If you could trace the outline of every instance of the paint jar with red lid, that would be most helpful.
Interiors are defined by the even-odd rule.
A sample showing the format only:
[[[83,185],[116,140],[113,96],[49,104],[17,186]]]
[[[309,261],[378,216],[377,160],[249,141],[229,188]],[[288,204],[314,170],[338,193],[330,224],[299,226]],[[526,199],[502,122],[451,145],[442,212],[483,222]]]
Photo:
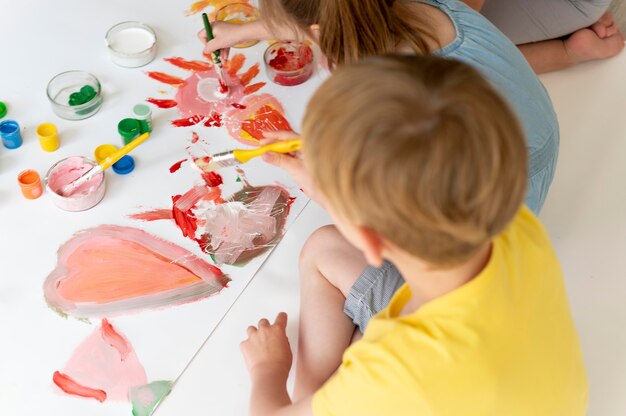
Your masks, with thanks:
[[[268,47],[264,54],[264,59],[266,71],[268,78],[277,84],[285,86],[292,86],[301,84],[307,81],[311,76],[313,72],[314,61],[312,49],[305,42],[281,41],[273,44]]]

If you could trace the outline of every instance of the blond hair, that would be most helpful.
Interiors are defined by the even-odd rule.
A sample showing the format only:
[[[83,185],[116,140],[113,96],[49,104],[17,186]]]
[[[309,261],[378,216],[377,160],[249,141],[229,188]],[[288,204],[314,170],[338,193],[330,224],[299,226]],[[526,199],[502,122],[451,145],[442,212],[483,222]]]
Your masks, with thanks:
[[[405,251],[435,266],[448,267],[464,262],[510,222],[522,204],[526,187],[527,155],[522,128],[509,106],[474,69],[464,63],[430,56],[385,56],[339,68],[316,92],[307,107],[303,123],[305,162],[320,190],[334,211],[353,223],[375,231]]]
[[[424,18],[414,12],[409,2],[377,0],[260,0],[260,7],[263,18],[269,29],[274,24],[288,25],[295,29],[310,34],[310,27],[314,24],[319,25],[319,47],[332,66],[345,63],[355,62],[364,57],[395,52],[400,44],[404,43],[417,54],[424,54],[431,52],[426,39],[436,43],[432,30]]]

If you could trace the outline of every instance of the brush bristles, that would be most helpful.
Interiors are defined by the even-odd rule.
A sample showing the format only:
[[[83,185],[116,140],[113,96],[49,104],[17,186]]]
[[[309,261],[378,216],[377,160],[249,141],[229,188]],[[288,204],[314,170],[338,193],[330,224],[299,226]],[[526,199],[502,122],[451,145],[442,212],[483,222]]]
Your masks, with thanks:
[[[226,167],[233,166],[239,163],[235,157],[232,151],[212,155],[208,164],[202,159],[196,160],[196,165],[204,172],[209,172],[217,170],[221,168]]]

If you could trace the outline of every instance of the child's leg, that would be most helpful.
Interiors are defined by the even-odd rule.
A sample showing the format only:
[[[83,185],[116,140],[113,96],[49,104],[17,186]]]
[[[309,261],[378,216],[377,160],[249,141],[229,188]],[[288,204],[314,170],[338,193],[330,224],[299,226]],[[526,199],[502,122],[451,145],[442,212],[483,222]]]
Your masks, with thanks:
[[[326,226],[316,231],[305,244],[300,257],[301,295],[299,338],[296,365],[296,377],[294,395],[294,401],[313,393],[330,377],[340,364],[343,352],[350,345],[355,329],[354,323],[344,312],[344,303],[351,287],[368,264],[361,253],[343,238],[334,226]]]
[[[486,0],[481,10],[482,14],[486,17],[516,44],[522,44],[558,38],[572,33],[582,28],[589,27],[599,20],[607,10],[611,2],[610,0]]]

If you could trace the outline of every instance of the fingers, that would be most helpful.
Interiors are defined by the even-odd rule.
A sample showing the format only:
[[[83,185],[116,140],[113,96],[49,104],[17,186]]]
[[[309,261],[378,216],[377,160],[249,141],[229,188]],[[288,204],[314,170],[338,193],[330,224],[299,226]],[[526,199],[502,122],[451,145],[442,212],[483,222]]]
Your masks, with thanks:
[[[284,330],[286,330],[286,328],[288,320],[288,315],[284,312],[279,312],[275,320],[274,325],[278,326]]]
[[[293,131],[265,131],[263,133],[264,139],[260,139],[262,144],[267,144],[282,140],[287,140],[300,138],[299,134]]]
[[[263,160],[268,163],[285,170],[290,174],[297,174],[303,169],[302,164],[302,160],[293,156],[287,154],[283,154],[271,152],[266,152],[262,157]]]
[[[249,337],[255,333],[257,332],[257,328],[254,326],[249,326],[247,329],[247,333],[248,337]]]
[[[259,321],[258,326],[259,329],[265,327],[269,327],[270,325],[269,321],[265,318],[264,318]]]

